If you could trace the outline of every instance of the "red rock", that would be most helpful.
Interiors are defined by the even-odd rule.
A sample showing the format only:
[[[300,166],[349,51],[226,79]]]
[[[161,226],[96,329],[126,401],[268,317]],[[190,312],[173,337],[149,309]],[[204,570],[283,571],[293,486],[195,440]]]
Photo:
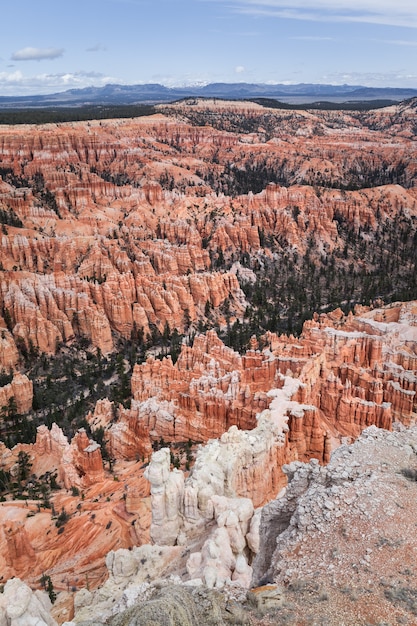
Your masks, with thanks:
[[[0,302],[11,313],[13,337],[53,355],[58,341],[70,342],[75,335],[85,336],[104,353],[114,350],[112,332],[129,338],[134,324],[149,333],[149,324],[156,324],[162,332],[166,322],[173,328],[183,329],[186,308],[192,322],[202,318],[207,300],[215,309],[228,299],[233,313],[241,316],[245,303],[235,276],[227,273],[214,274],[210,256],[221,250],[226,259],[243,252],[257,253],[261,247],[259,234],[277,236],[304,254],[309,236],[317,237],[330,253],[339,242],[335,218],[336,213],[354,227],[374,228],[378,217],[393,217],[403,205],[415,214],[417,203],[414,191],[394,184],[356,192],[322,188],[319,196],[313,187],[319,175],[332,186],[338,180],[344,183],[344,172],[362,156],[362,141],[380,141],[376,162],[386,155],[394,167],[401,155],[384,133],[390,126],[380,121],[387,113],[379,112],[378,129],[371,132],[366,125],[350,133],[352,120],[341,111],[338,132],[327,129],[328,120],[321,110],[304,117],[287,111],[268,111],[268,115],[276,117],[276,137],[266,143],[263,134],[251,133],[249,142],[240,141],[237,134],[207,126],[197,127],[184,121],[191,110],[186,105],[174,105],[173,112],[183,120],[161,115],[139,119],[25,127],[4,127],[0,133],[0,156],[3,166],[29,181],[30,187],[16,187],[1,180],[0,206],[11,207],[23,222],[24,228],[9,227],[0,240],[2,267]],[[257,159],[284,167],[292,185],[284,187],[271,183],[261,193],[233,198],[211,194],[201,177],[230,161],[230,148],[237,164],[257,163]],[[33,177],[41,170],[45,188],[54,195],[60,216],[45,203],[33,186]],[[16,352],[10,338],[0,344],[0,367],[16,366]],[[229,103],[221,106],[232,115],[262,116],[266,111],[257,107],[233,112]],[[161,176],[172,177],[173,191],[161,188]],[[412,176],[412,145],[408,145],[407,176]],[[403,125],[411,124],[406,112],[397,112]],[[378,353],[366,357],[378,362]],[[320,134],[313,132],[314,127],[325,129]]]
[[[27,413],[32,408],[33,394],[33,384],[26,375],[16,372],[10,384],[0,388],[0,407],[4,407],[7,406],[10,399],[13,397],[16,403],[17,412],[21,414]]]
[[[19,358],[19,354],[16,345],[10,332],[4,328],[0,328],[0,368],[7,371],[13,370],[16,366],[18,362]]]
[[[82,484],[87,486],[93,484],[103,481],[104,477],[104,473],[100,445],[89,439],[84,429],[80,429],[76,434],[71,443],[73,462],[76,471],[82,480]]]
[[[106,354],[114,350],[118,336],[127,339],[141,327],[147,335],[153,326],[183,331],[186,324],[206,321],[206,304],[211,305],[211,319],[225,324],[223,303],[227,302],[232,318],[242,318],[246,303],[236,275],[241,253],[268,254],[260,245],[272,235],[304,255],[310,237],[318,238],[324,251],[331,253],[340,242],[336,220],[344,220],[352,229],[374,229],[379,219],[395,218],[404,206],[413,218],[416,214],[416,189],[390,185],[355,191],[341,191],[333,187],[347,185],[346,175],[363,157],[363,144],[379,147],[367,155],[376,172],[386,162],[397,168],[407,150],[404,180],[415,179],[414,115],[407,119],[398,108],[395,117],[384,111],[370,113],[372,130],[364,125],[342,112],[339,117],[348,130],[331,128],[327,112],[267,112],[277,123],[270,139],[262,128],[242,137],[226,126],[219,130],[215,111],[212,126],[196,126],[187,122],[187,105],[178,103],[173,109],[182,119],[161,115],[138,119],[26,127],[0,128],[0,161],[18,177],[27,178],[32,188],[14,186],[0,179],[0,208],[13,207],[24,228],[7,227],[0,239],[0,369],[5,370],[19,366],[16,343],[54,355],[58,343],[84,337]],[[149,459],[153,443],[222,440],[212,444],[213,460],[216,446],[226,451],[221,487],[261,505],[285,485],[282,463],[314,457],[324,464],[342,436],[355,437],[370,423],[390,429],[394,418],[408,425],[416,414],[416,304],[359,309],[345,317],[340,309],[305,323],[301,338],[265,335],[268,351],[260,352],[254,340],[243,356],[225,347],[213,331],[196,337],[193,346],[183,345],[178,361],[150,359],[132,370],[132,408],[115,407],[103,400],[87,418],[93,428],[104,427],[109,451],[119,467],[127,460],[141,462]],[[74,518],[59,541],[48,512],[42,536],[30,518],[10,531],[10,550],[18,570],[30,578],[32,565],[38,579],[40,568],[55,568],[57,554],[59,564],[79,556],[82,571],[89,571],[88,542],[94,543],[94,562],[115,546],[130,544],[149,536],[149,494],[139,479],[128,476],[118,492],[112,490],[118,481],[104,472],[100,449],[81,431],[70,444],[59,429],[40,427],[35,445],[0,450],[3,468],[12,469],[20,449],[29,452],[36,475],[56,470],[60,484],[90,493],[92,512]],[[232,157],[234,167],[256,166],[281,167],[289,185],[268,184],[262,192],[235,197],[211,193],[203,176],[217,176]],[[218,487],[207,474],[196,488],[191,477],[185,487],[182,516],[192,526],[194,518],[203,524],[211,518],[211,497]],[[13,394],[21,410],[30,410],[31,384],[16,376],[14,383],[0,391],[5,404]],[[40,170],[47,190],[54,195],[59,214],[36,192],[32,177]],[[285,414],[277,416],[269,391],[282,389],[289,388]],[[13,576],[13,558],[0,562],[2,570]],[[221,255],[231,264],[236,261],[235,272],[222,271]],[[109,514],[116,530],[114,539],[106,527]],[[55,496],[58,506],[71,497],[62,492]],[[255,116],[253,105],[247,104],[242,115]],[[42,557],[31,563],[31,544]],[[118,501],[98,504],[103,493]],[[399,130],[404,149],[391,138]],[[237,105],[221,104],[230,111],[236,115]],[[23,522],[27,512],[13,513]],[[268,414],[273,425],[264,426]],[[166,516],[172,503],[167,499]]]

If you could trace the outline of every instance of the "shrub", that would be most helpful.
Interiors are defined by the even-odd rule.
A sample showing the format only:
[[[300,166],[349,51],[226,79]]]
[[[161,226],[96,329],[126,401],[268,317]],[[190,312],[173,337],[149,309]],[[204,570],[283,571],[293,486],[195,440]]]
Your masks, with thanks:
[[[400,473],[406,478],[412,481],[416,481],[417,483],[417,469],[411,468],[404,468],[400,470]]]

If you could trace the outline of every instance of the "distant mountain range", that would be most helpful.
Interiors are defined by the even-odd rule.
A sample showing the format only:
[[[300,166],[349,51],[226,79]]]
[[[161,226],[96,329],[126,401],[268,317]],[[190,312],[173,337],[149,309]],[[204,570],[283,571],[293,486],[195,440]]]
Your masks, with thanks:
[[[122,105],[146,103],[151,104],[172,101],[188,97],[215,97],[229,99],[272,98],[290,102],[311,102],[324,99],[334,101],[358,101],[376,99],[397,101],[417,96],[417,89],[401,88],[374,88],[361,86],[343,85],[309,84],[304,83],[292,85],[277,84],[223,83],[213,83],[202,86],[168,87],[158,84],[118,85],[110,84],[103,87],[90,87],[46,95],[20,96],[0,96],[0,108],[26,108],[99,105]]]

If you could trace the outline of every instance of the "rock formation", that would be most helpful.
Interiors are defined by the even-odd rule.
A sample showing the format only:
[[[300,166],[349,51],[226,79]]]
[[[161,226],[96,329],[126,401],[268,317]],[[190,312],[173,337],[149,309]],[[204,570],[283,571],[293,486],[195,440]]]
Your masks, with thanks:
[[[146,626],[150,624],[164,624],[171,626],[178,624],[182,626],[193,626],[200,623],[209,626],[225,626],[229,624],[236,624],[239,618],[245,625],[250,614],[246,613],[239,605],[237,601],[227,602],[225,596],[216,591],[202,586],[194,587],[181,585],[178,580],[160,581],[160,585],[152,586],[147,583],[145,589],[133,585],[127,589],[121,600],[114,605],[111,613],[101,602],[95,611],[91,605],[79,612],[71,624],[79,623],[78,615],[85,615],[84,624],[103,624],[105,619],[113,626],[121,626],[126,620],[130,620],[139,626]]]
[[[313,460],[308,464],[296,462],[283,468],[289,478],[286,493],[263,508],[260,529],[260,548],[253,565],[254,572],[253,585],[275,583],[288,585],[302,579],[306,589],[314,582],[318,588],[326,586],[329,602],[334,606],[321,609],[324,615],[329,613],[347,590],[357,594],[355,601],[356,612],[360,609],[361,620],[375,620],[411,617],[416,612],[410,582],[405,573],[414,576],[409,568],[415,546],[415,535],[408,531],[415,518],[415,500],[410,500],[411,490],[415,490],[417,436],[416,428],[408,429],[402,428],[393,433],[371,426],[351,445],[343,445],[334,452],[328,465],[322,468]],[[394,587],[404,589],[404,601],[398,600],[394,593]],[[364,584],[372,591],[373,601],[363,595]],[[343,614],[350,615],[352,610],[346,607]]]
[[[229,579],[248,586],[253,559],[258,549],[259,509],[285,487],[287,479],[281,467],[293,461],[316,459],[320,465],[328,462],[332,450],[347,437],[354,440],[369,423],[390,430],[394,419],[408,425],[415,415],[415,388],[416,304],[396,304],[381,308],[359,308],[356,315],[335,312],[307,321],[300,339],[269,334],[263,339],[267,346],[263,351],[252,349],[242,355],[224,346],[214,331],[196,336],[192,347],[184,344],[175,366],[170,359],[148,361],[135,367],[132,378],[133,401],[130,409],[116,408],[107,400],[101,401],[87,419],[96,428],[103,426],[112,456],[124,471],[120,486],[104,471],[99,447],[81,430],[70,444],[58,426],[39,427],[35,445],[20,444],[11,451],[2,448],[2,469],[15,471],[19,449],[28,453],[36,477],[55,472],[59,485],[92,494],[91,510],[78,520],[89,528],[80,538],[78,525],[71,519],[64,531],[76,546],[98,538],[108,523],[109,509],[121,525],[114,536],[111,527],[100,539],[101,560],[108,550],[151,540],[157,545],[195,546],[182,565],[189,578],[200,579],[210,586],[223,586]],[[40,549],[34,526],[20,509],[19,515],[4,519],[4,571],[26,577],[34,566],[30,555],[34,552],[38,570],[49,562],[50,541]],[[178,443],[187,444],[191,439],[190,473],[171,468],[172,453]],[[151,488],[151,504],[140,460],[151,456],[152,445],[162,438],[172,446],[156,452],[146,472]],[[59,494],[53,499],[57,511],[78,501]],[[62,553],[56,572],[65,572],[66,559]],[[51,523],[50,513],[40,512],[46,525]],[[115,488],[122,497],[117,504],[112,499]],[[56,529],[51,541],[59,540]],[[196,440],[207,445],[196,448]],[[103,568],[100,573],[94,580],[102,580]],[[101,514],[99,524],[92,516]],[[59,574],[50,569],[56,581]]]
[[[0,361],[2,368],[7,371],[13,370],[18,363],[19,355],[16,345],[10,332],[4,328],[1,327],[1,319],[0,321]]]
[[[51,617],[50,613],[52,606],[51,602],[46,592],[38,590],[34,592],[23,582],[17,578],[12,578],[5,584],[3,593],[0,596],[0,623],[9,626],[23,626],[32,624],[36,624],[40,626],[57,626],[55,620]]]
[[[169,449],[163,449],[155,453],[145,475],[151,483],[152,516],[151,537],[156,544],[167,545],[188,545],[196,536],[209,535],[199,551],[191,554],[187,564],[189,577],[201,579],[210,587],[222,587],[227,580],[233,580],[245,586],[249,584],[252,572],[247,556],[257,549],[257,536],[256,529],[259,519],[254,514],[254,506],[262,505],[285,484],[280,467],[289,459],[297,458],[297,448],[292,445],[286,435],[288,431],[288,413],[296,407],[300,415],[306,407],[290,400],[299,385],[293,378],[287,378],[282,389],[270,392],[273,397],[270,407],[259,414],[257,427],[250,431],[240,431],[234,425],[218,440],[212,440],[197,453],[196,461],[190,476],[184,481],[183,473],[178,470],[170,471]]]
[[[108,618],[133,605],[138,597],[150,588],[149,580],[155,580],[166,574],[176,562],[183,549],[176,547],[166,547],[145,545],[140,547],[135,547],[131,550],[122,549],[109,552],[106,558],[106,566],[108,570],[108,578],[98,591],[90,591],[84,588],[75,595],[74,602],[77,621],[91,618],[92,606],[96,606],[102,618]]]
[[[84,429],[79,429],[70,444],[57,424],[53,424],[50,430],[44,425],[38,426],[36,441],[34,445],[22,444],[18,447],[27,451],[32,461],[32,470],[40,476],[46,472],[52,473],[56,472],[58,483],[68,489],[72,487],[86,487],[104,480],[104,473],[100,447],[97,443],[89,439]]]
[[[177,362],[173,364],[169,357],[159,361],[149,357],[146,363],[134,367],[131,384],[133,399],[130,410],[119,410],[116,423],[110,426],[108,432],[110,447],[114,456],[129,459],[149,457],[152,442],[205,442],[212,438],[218,438],[233,425],[242,430],[254,429],[257,423],[257,415],[271,404],[271,389],[283,387],[287,374],[299,381],[290,399],[303,405],[300,410],[296,403],[288,412],[289,444],[297,450],[298,459],[314,457],[325,463],[339,436],[356,437],[366,427],[373,424],[390,430],[394,418],[408,425],[416,411],[416,378],[413,354],[416,338],[415,303],[391,305],[382,309],[363,310],[356,315],[344,316],[342,312],[319,316],[306,322],[300,339],[273,336],[270,332],[265,338],[268,348],[263,351],[249,350],[242,356],[223,345],[213,330],[196,337],[192,348],[184,344]],[[383,315],[393,318],[390,322],[377,321]]]
[[[10,384],[5,385],[4,387],[0,387],[0,408],[7,407],[11,398],[15,400],[17,412],[21,414],[27,413],[32,408],[33,394],[33,383],[26,375],[16,372]]]
[[[184,583],[181,565],[186,555],[178,548],[143,546],[130,552],[124,550],[109,554],[107,561],[110,577],[100,591],[79,591],[75,599],[76,609],[72,624],[92,623],[118,625],[134,619],[140,625],[148,622],[194,624],[197,619],[209,624],[241,623],[262,626],[284,619],[290,623],[319,620],[337,624],[341,614],[349,626],[379,621],[413,623],[415,614],[415,577],[413,555],[416,542],[412,529],[415,519],[415,498],[409,497],[415,486],[417,439],[416,428],[408,429],[401,427],[394,433],[372,426],[364,431],[354,444],[340,446],[333,454],[329,464],[325,468],[313,460],[308,463],[294,462],[284,467],[289,486],[278,497],[263,508],[260,518],[259,551],[254,560],[252,584],[258,585],[245,596],[233,582],[227,582],[221,594],[196,580]],[[217,526],[211,539],[205,542],[200,553],[189,556],[187,569],[193,573],[204,563],[208,582],[230,574],[223,568],[235,560],[228,545],[243,545],[236,528],[247,528],[244,521],[251,512],[242,498],[239,502],[216,496]],[[163,574],[164,579],[150,584],[144,578],[152,571],[151,577]],[[157,550],[161,559],[154,560]],[[171,570],[166,564],[171,558]]]
[[[354,440],[371,425],[391,431],[397,421],[408,427],[416,417],[417,345],[417,303],[382,305],[378,300],[345,316],[341,309],[313,315],[298,338],[269,332],[246,341],[256,325],[281,329],[280,315],[289,328],[296,305],[321,311],[331,302],[367,301],[385,243],[396,253],[387,260],[383,294],[412,293],[417,208],[414,104],[372,112],[286,111],[266,109],[252,103],[182,103],[166,106],[149,118],[0,129],[0,375],[5,382],[13,372],[13,382],[0,388],[0,409],[14,398],[18,412],[29,413],[33,397],[31,374],[41,382],[54,354],[66,354],[82,345],[86,363],[103,355],[110,377],[85,383],[81,372],[73,371],[73,383],[89,404],[86,419],[93,431],[100,428],[109,454],[105,469],[100,448],[82,429],[69,442],[59,426],[39,426],[35,443],[0,448],[1,470],[17,478],[20,452],[27,452],[34,481],[44,481],[45,500],[6,500],[0,507],[0,570],[4,579],[18,575],[35,585],[46,570],[59,590],[87,586],[92,590],[105,580],[104,555],[111,576],[103,597],[109,619],[115,607],[129,608],[140,591],[123,591],[133,577],[140,586],[147,578],[166,574],[174,557],[177,576],[212,587],[249,586],[251,578],[281,577],[273,561],[260,573],[256,555],[276,540],[260,523],[261,508],[278,494],[297,471],[306,494],[316,479],[324,490],[325,465],[340,443]],[[111,354],[122,346],[121,363],[125,375],[132,366],[132,401],[122,406],[111,388],[123,377],[112,368]],[[290,486],[276,529],[286,531],[302,512]],[[283,602],[280,589],[254,591],[254,603]],[[352,286],[337,297],[331,291],[336,269]],[[162,358],[172,334],[184,334],[180,352]],[[305,281],[300,294],[299,273],[304,269],[323,294],[320,300]],[[78,613],[98,596],[85,589],[75,599]],[[320,501],[325,518],[334,511],[328,492]],[[126,357],[129,341],[147,360],[135,365],[133,352]],[[240,352],[227,348],[212,328],[218,328]],[[47,481],[54,475],[61,489],[47,494]],[[281,295],[280,273],[290,277]],[[152,539],[154,547],[135,547]]]
[[[209,586],[221,586],[229,579],[238,580],[247,585],[251,570],[246,554],[256,554],[257,534],[250,525],[259,523],[259,517],[253,517],[254,507],[261,506],[286,484],[281,468],[289,460],[313,458],[315,471],[319,472],[319,463],[328,461],[337,436],[356,437],[370,423],[391,430],[393,417],[388,399],[392,384],[388,371],[398,372],[392,365],[407,340],[409,348],[416,345],[416,326],[415,305],[411,303],[377,310],[361,311],[357,317],[335,313],[307,323],[300,341],[269,337],[270,348],[263,353],[247,353],[248,363],[264,364],[264,370],[275,373],[269,383],[275,385],[267,394],[269,407],[258,414],[252,430],[239,430],[235,424],[218,439],[210,441],[198,451],[194,466],[187,479],[180,470],[170,471],[170,456],[168,448],[155,452],[145,475],[151,483],[152,516],[151,537],[154,543],[164,545],[188,545],[197,535],[208,534],[205,543],[188,559],[187,568],[190,578],[200,578]],[[243,367],[237,356],[221,347],[214,333],[205,338],[200,337],[192,349],[185,347],[176,366],[167,361],[158,363],[158,367],[149,375],[154,365],[152,361],[136,369],[134,378],[135,392],[142,403],[146,394],[151,394],[155,401],[171,402],[171,410],[166,419],[172,421],[177,398],[186,394],[186,373],[180,378],[179,371],[202,373],[201,363],[208,363],[213,371],[222,372],[219,363],[233,362],[234,367]],[[407,380],[406,390],[399,385],[397,393],[414,398],[414,389],[409,389],[415,376],[410,371],[397,379]],[[287,369],[289,354],[298,362],[295,372]],[[216,359],[200,349],[203,341],[210,345]],[[246,380],[257,380],[247,367],[241,376]],[[384,315],[396,320],[382,325],[377,320]],[[409,412],[398,413],[406,425],[409,421]],[[291,375],[278,372],[284,365]],[[240,376],[235,376],[235,385],[239,388]]]
[[[213,330],[203,335],[196,336],[193,347],[183,345],[179,359],[174,366],[170,357],[161,361],[149,358],[145,364],[134,366],[131,385],[133,398],[130,411],[121,411],[118,422],[109,429],[110,447],[114,455],[130,458],[148,456],[150,452],[150,441],[162,439],[168,442],[205,441],[213,437],[220,437],[230,426],[235,425],[242,429],[252,429],[256,423],[256,414],[269,404],[266,393],[274,384],[277,365],[266,356],[250,352],[242,357],[224,345]]]
[[[34,588],[38,588],[41,577],[45,573],[50,576],[56,591],[76,589],[86,586],[93,588],[104,582],[106,575],[105,558],[109,551],[149,542],[150,508],[148,501],[149,489],[140,467],[134,464],[129,467],[118,467],[117,482],[112,476],[88,486],[79,487],[74,490],[55,490],[43,499],[5,500],[0,508],[0,558],[1,584],[14,576],[19,576]],[[40,475],[33,473],[31,484],[40,483],[46,485],[45,474]],[[35,470],[40,467],[40,463],[34,464]]]
[[[80,477],[82,484],[86,486],[100,482],[104,479],[103,463],[101,453],[100,445],[88,438],[84,429],[80,429],[71,442],[72,462],[79,477]]]
[[[290,247],[301,257],[316,242],[315,263],[347,245],[345,226],[357,234],[361,228],[375,234],[379,224],[404,214],[416,216],[416,194],[411,182],[415,173],[415,146],[406,132],[396,137],[402,148],[393,147],[392,138],[400,123],[408,128],[414,118],[413,107],[396,110],[398,124],[392,124],[393,111],[372,112],[367,115],[319,111],[304,113],[267,109],[254,105],[243,111],[226,103],[212,111],[183,104],[162,108],[163,113],[148,118],[26,127],[2,127],[0,134],[0,208],[9,217],[0,237],[1,275],[0,302],[0,327],[5,329],[0,344],[0,366],[5,369],[17,365],[16,347],[55,354],[56,346],[82,336],[106,354],[114,349],[114,334],[127,338],[140,327],[147,335],[155,324],[162,333],[165,326],[184,330],[185,316],[196,324],[205,318],[204,309],[207,302],[212,306],[212,315],[223,323],[223,313],[215,309],[225,304],[234,315],[242,316],[246,303],[235,274],[224,268],[249,257],[270,259],[275,244],[284,252]],[[255,189],[246,188],[239,172],[253,173]],[[348,270],[350,261],[341,256],[340,262]],[[248,135],[246,123],[259,129]],[[211,126],[202,123],[208,114]]]

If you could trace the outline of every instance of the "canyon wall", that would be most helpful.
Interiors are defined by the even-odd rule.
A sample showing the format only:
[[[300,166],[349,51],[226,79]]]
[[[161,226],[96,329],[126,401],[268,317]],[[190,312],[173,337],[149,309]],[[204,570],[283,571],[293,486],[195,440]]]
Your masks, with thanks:
[[[411,106],[370,113],[272,111],[248,104],[243,114],[226,103],[209,112],[181,103],[148,118],[26,127],[0,127],[0,375],[11,382],[0,387],[0,409],[14,400],[19,413],[31,412],[34,385],[47,379],[52,354],[64,357],[81,346],[82,359],[110,364],[119,349],[123,375],[132,368],[130,405],[111,394],[123,377],[116,368],[106,379],[87,384],[75,366],[73,380],[65,372],[59,384],[71,383],[85,409],[86,426],[101,433],[105,449],[72,423],[38,427],[36,443],[0,448],[0,469],[18,484],[23,452],[27,453],[34,478],[28,483],[26,500],[7,500],[0,508],[0,569],[3,579],[18,575],[36,585],[46,570],[58,588],[96,586],[107,576],[104,561],[107,552],[150,542],[192,550],[182,562],[187,577],[219,588],[230,578],[248,587],[259,542],[259,509],[286,486],[285,463],[315,459],[323,466],[339,443],[351,441],[371,424],[391,431],[394,421],[408,426],[415,420],[417,367],[416,302],[383,305],[377,301],[346,316],[340,309],[305,322],[300,338],[267,331],[261,338],[258,327],[280,329],[280,315],[289,328],[296,306],[314,307],[310,283],[297,284],[298,271],[306,267],[324,291],[317,310],[327,310],[332,302],[370,301],[362,293],[332,294],[332,279],[339,269],[345,281],[371,282],[378,275],[379,251],[391,244],[393,252],[386,270],[385,294],[412,293],[416,202],[415,109]],[[214,327],[232,342],[237,323],[259,335],[241,342],[239,352],[223,344]],[[178,354],[163,356],[166,347],[159,337],[184,334]],[[144,362],[128,361],[126,346],[143,348]],[[113,574],[122,574],[124,560],[111,557]],[[284,274],[288,277],[286,292],[271,292]],[[104,389],[94,409],[91,398],[100,381]],[[41,482],[45,498],[28,497]],[[64,412],[57,396],[55,410]],[[53,476],[59,489],[49,489]],[[128,567],[139,568],[135,556]]]
[[[315,242],[315,261],[347,246],[346,227],[362,238],[364,233],[374,236],[381,223],[402,215],[416,216],[416,193],[410,182],[415,172],[415,146],[406,131],[401,133],[401,148],[392,145],[392,112],[372,112],[368,117],[340,112],[286,112],[254,106],[238,113],[228,103],[210,113],[211,126],[200,124],[204,111],[182,105],[162,108],[164,113],[145,118],[0,129],[0,207],[4,222],[0,239],[0,329],[0,366],[6,370],[17,365],[19,351],[55,353],[57,346],[82,336],[106,354],[114,350],[115,337],[129,338],[140,328],[147,336],[155,325],[162,332],[166,325],[181,332],[191,323],[224,323],[227,309],[233,316],[241,317],[247,304],[235,275],[246,273],[240,261],[264,256],[271,259],[275,245],[283,252],[291,248],[303,257]],[[397,110],[398,123],[408,128],[415,112]],[[369,185],[354,191],[355,180],[369,179]],[[339,262],[349,270],[351,259],[341,256]],[[266,124],[268,129],[247,132],[258,119],[258,130]],[[253,189],[246,190],[244,180],[253,180]],[[271,182],[278,170],[283,183]],[[391,173],[387,180],[377,172]],[[234,271],[228,271],[233,262],[237,262]],[[207,314],[207,306],[211,307],[211,320]]]
[[[373,309],[360,307],[355,315],[335,311],[306,322],[300,338],[267,334],[262,340],[268,345],[262,351],[254,348],[241,355],[224,345],[213,330],[195,337],[192,347],[184,342],[178,361],[150,359],[142,365],[136,365],[132,378],[132,402],[129,410],[103,399],[87,419],[96,428],[102,425],[113,465],[105,468],[99,445],[90,440],[82,429],[69,443],[58,426],[39,426],[36,444],[20,444],[11,451],[1,448],[1,467],[12,473],[17,471],[19,451],[27,452],[34,476],[39,477],[54,473],[61,490],[52,498],[57,512],[64,508],[71,514],[64,533],[86,559],[86,542],[93,535],[96,554],[83,561],[82,572],[97,585],[104,577],[103,555],[114,547],[127,547],[152,540],[156,545],[196,546],[184,564],[190,579],[202,579],[210,586],[221,586],[230,578],[247,587],[251,577],[252,560],[258,551],[259,509],[285,487],[287,478],[281,467],[291,462],[315,459],[321,464],[327,463],[333,448],[356,437],[371,424],[390,430],[395,419],[407,426],[415,419],[416,391],[417,304],[410,301]],[[65,541],[53,567],[51,553],[59,539],[57,526],[45,545],[36,529],[52,527],[51,511],[30,503],[31,518],[22,503],[9,502],[2,509],[4,572],[30,578],[30,571],[50,570],[55,582],[67,570],[71,551]],[[172,466],[177,444],[185,445],[180,470]],[[72,569],[67,578],[76,586],[81,582]],[[78,515],[79,492],[87,496]],[[150,457],[155,443],[163,447]],[[79,532],[88,521],[89,532]]]
[[[119,409],[117,421],[108,428],[110,447],[114,456],[128,459],[148,458],[153,444],[163,441],[172,444],[180,442],[205,442],[212,438],[219,438],[234,425],[240,430],[252,430],[257,426],[257,415],[270,406],[272,388],[281,389],[289,375],[300,382],[290,399],[303,404],[303,409],[288,411],[289,442],[296,448],[299,459],[317,458],[322,462],[327,462],[331,450],[342,436],[355,438],[366,427],[372,424],[390,430],[395,419],[408,426],[416,413],[415,334],[415,303],[392,305],[386,308],[363,311],[356,316],[344,316],[341,311],[319,316],[305,323],[300,339],[268,334],[264,337],[268,347],[262,351],[250,350],[242,355],[224,346],[214,331],[196,337],[192,347],[184,344],[175,366],[169,357],[158,361],[150,357],[145,364],[134,366],[131,384],[133,399],[129,410]],[[382,316],[390,316],[394,321],[388,322],[379,321]]]

